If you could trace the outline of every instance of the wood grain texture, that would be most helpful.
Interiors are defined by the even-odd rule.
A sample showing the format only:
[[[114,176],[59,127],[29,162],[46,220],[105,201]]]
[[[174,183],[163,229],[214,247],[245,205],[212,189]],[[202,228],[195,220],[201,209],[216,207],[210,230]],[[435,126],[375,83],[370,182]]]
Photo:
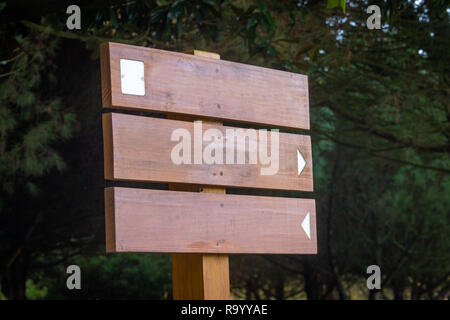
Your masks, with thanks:
[[[102,102],[103,106],[112,106],[111,96],[112,82],[111,83],[110,55],[109,46],[106,44],[102,44],[100,47],[100,56],[101,74],[102,96]]]
[[[105,220],[106,252],[116,252],[116,245],[115,238],[116,240],[115,231],[115,213],[114,202],[115,204],[114,188],[106,188],[104,193],[105,195]]]
[[[174,253],[171,255],[172,261],[172,273],[173,295],[173,300],[204,300],[205,298],[203,270],[203,254],[195,253]]]
[[[199,56],[209,58],[216,59],[220,59],[220,55],[216,53],[212,52],[205,51],[193,49],[193,50],[184,51],[183,53],[190,54],[195,56]]]
[[[105,170],[109,167],[109,172],[105,172],[105,178],[112,180],[149,181],[160,182],[187,183],[205,185],[262,188],[288,190],[313,191],[313,180],[311,146],[310,136],[284,133],[279,133],[279,164],[278,173],[271,175],[261,175],[261,167],[267,167],[260,164],[249,164],[247,159],[246,164],[174,164],[171,159],[171,153],[174,146],[180,142],[171,141],[171,134],[176,129],[183,128],[191,132],[191,136],[194,137],[193,130],[194,124],[189,122],[136,116],[123,114],[110,113],[103,115],[104,135],[108,135],[110,126],[112,138],[104,138],[105,143],[110,142],[112,146],[105,145]],[[297,149],[299,149],[306,161],[306,165],[299,177],[297,173]],[[211,128],[215,128],[225,133],[225,128],[236,129],[229,127],[203,124],[203,131]],[[227,152],[225,140],[224,147],[224,158]],[[205,142],[203,148],[210,143]],[[107,152],[112,149],[112,154]]]
[[[103,116],[102,119],[103,141],[104,159],[104,177],[106,178],[110,176],[114,176],[113,160],[112,161],[114,155],[113,150],[113,140],[112,142],[113,136],[112,123],[111,118],[107,116]]]
[[[204,295],[205,299],[210,300],[226,300],[230,299],[230,287],[229,264],[229,259],[228,255],[222,254],[203,254],[202,257],[203,270],[204,288]]]
[[[265,197],[159,190],[114,187],[113,198],[107,196],[106,201],[113,201],[115,204],[106,203],[106,210],[115,210],[106,214],[107,219],[114,218],[115,228],[115,252],[228,253],[305,254],[313,254],[317,252],[316,237],[315,200],[309,199]],[[301,226],[308,212],[310,213],[310,240]]]
[[[165,113],[184,114],[251,123],[272,125],[278,127],[309,129],[309,104],[307,76],[298,74],[216,59],[210,55],[194,55],[114,43],[104,43],[101,47],[103,107],[135,110],[156,111]],[[124,59],[143,61],[145,72],[145,96],[122,94],[121,89],[120,61]]]
[[[174,288],[172,297],[176,300],[228,300],[230,296],[229,269],[229,262],[228,255],[222,254],[177,253],[172,253],[172,277]]]

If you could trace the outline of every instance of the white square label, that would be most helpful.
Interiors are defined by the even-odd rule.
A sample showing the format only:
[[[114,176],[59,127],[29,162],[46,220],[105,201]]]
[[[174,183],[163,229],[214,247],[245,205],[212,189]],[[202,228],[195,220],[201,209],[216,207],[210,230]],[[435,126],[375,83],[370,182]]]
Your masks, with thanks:
[[[140,61],[125,59],[120,59],[121,88],[122,93],[125,94],[144,96],[145,94],[145,87],[144,66],[144,62]]]

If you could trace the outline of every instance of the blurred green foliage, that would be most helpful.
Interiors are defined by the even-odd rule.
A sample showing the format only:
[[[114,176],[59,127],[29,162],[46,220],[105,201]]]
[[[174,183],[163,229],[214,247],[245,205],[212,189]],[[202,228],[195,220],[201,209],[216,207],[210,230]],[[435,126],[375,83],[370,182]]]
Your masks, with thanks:
[[[58,299],[164,299],[171,298],[171,269],[170,258],[168,255],[146,254],[116,254],[107,256],[101,255],[97,256],[83,257],[77,256],[69,262],[79,266],[81,270],[82,287],[80,291],[76,290],[67,290],[66,283],[67,276],[65,266],[60,266],[49,272],[42,273],[42,278],[39,278],[38,283],[45,284],[45,296],[42,295],[37,298]],[[31,297],[27,291],[27,297]]]

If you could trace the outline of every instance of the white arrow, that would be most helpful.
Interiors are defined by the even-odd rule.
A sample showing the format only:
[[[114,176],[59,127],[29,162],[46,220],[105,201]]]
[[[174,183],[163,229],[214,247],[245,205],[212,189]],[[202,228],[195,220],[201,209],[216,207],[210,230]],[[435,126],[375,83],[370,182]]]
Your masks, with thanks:
[[[301,153],[299,149],[297,149],[298,168],[298,175],[299,177],[304,168],[306,164],[306,162]]]
[[[308,212],[301,225],[302,227],[309,239],[311,239],[310,234],[310,212]]]

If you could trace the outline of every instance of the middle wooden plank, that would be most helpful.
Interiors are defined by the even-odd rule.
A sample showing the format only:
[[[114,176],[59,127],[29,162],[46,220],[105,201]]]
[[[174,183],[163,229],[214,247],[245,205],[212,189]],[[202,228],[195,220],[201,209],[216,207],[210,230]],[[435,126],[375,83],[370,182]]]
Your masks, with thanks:
[[[311,146],[310,136],[266,130],[243,129],[199,122],[189,122],[154,118],[114,113],[103,114],[104,147],[105,153],[105,178],[111,180],[120,180],[183,183],[206,185],[287,190],[313,191],[313,180]]]

